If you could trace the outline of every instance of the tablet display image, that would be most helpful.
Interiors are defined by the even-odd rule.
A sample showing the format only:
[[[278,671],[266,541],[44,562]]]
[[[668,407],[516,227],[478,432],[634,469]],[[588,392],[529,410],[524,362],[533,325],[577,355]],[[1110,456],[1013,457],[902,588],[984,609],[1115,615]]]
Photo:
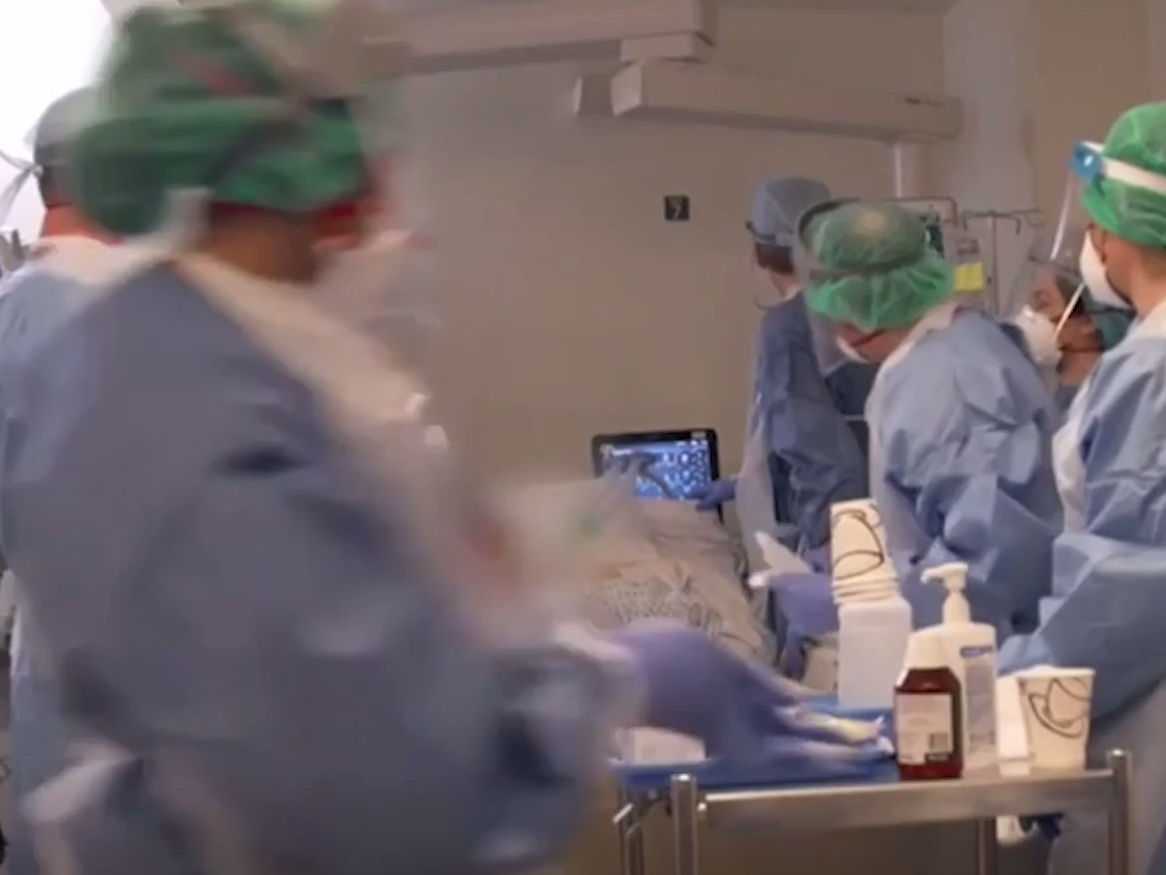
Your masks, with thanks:
[[[708,487],[720,475],[715,432],[707,429],[682,431],[657,433],[638,433],[598,436],[592,440],[593,464],[596,475],[634,472],[636,497],[652,499],[695,500],[704,494]]]

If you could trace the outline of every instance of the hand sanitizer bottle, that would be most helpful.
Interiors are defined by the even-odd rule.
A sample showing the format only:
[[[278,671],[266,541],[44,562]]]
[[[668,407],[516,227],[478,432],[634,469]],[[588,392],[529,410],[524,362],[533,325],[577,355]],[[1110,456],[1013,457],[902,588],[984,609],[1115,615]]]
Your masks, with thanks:
[[[915,633],[919,635],[935,636],[941,640],[949,660],[949,666],[958,679],[963,699],[961,711],[963,723],[962,739],[964,744],[963,761],[965,774],[995,768],[998,763],[996,728],[997,639],[994,627],[988,624],[972,622],[969,605],[965,595],[968,567],[963,563],[949,563],[924,570],[922,578],[925,582],[939,582],[948,590],[940,624]]]

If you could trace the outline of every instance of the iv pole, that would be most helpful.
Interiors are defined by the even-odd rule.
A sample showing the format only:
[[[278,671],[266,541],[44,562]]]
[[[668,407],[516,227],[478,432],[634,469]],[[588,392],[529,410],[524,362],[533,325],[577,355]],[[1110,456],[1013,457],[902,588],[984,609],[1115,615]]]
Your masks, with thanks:
[[[1002,298],[1004,293],[999,272],[999,244],[1001,223],[1006,223],[1012,226],[1014,235],[1019,235],[1026,228],[1036,229],[1042,226],[1045,220],[1045,213],[1037,208],[1029,208],[1004,211],[989,210],[981,211],[965,211],[959,214],[959,223],[966,231],[970,222],[983,221],[989,225],[989,238],[991,249],[991,286],[994,290],[994,311],[999,315],[1005,315]]]

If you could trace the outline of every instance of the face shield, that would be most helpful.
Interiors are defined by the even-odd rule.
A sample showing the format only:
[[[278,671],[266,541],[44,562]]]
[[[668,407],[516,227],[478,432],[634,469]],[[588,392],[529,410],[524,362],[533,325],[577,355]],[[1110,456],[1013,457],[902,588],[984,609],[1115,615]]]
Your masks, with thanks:
[[[1166,178],[1137,166],[1105,155],[1103,144],[1082,141],[1074,147],[1070,164],[1071,175],[1064,196],[1051,247],[1055,253],[1071,249],[1075,229],[1085,228],[1077,262],[1081,277],[1095,304],[1104,307],[1130,309],[1130,304],[1122,290],[1116,287],[1106,267],[1097,237],[1110,232],[1100,227],[1086,207],[1091,202],[1095,208],[1112,207],[1113,201],[1123,193],[1134,195],[1141,193],[1166,198]],[[1129,209],[1123,209],[1110,218],[1119,221]],[[1114,225],[1113,221],[1099,223],[1110,227]]]
[[[0,192],[0,223],[6,223],[11,215],[17,200],[26,185],[39,174],[39,170],[36,164],[28,159],[0,151],[0,160],[6,165],[13,174],[9,181]]]

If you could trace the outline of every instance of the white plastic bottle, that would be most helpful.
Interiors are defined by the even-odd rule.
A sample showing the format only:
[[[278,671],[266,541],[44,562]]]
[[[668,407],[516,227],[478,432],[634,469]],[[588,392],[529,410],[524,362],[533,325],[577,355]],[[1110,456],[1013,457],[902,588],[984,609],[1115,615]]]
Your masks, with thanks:
[[[960,682],[963,698],[962,712],[965,774],[996,767],[998,763],[996,708],[997,641],[995,628],[988,624],[971,622],[970,608],[965,593],[968,568],[965,563],[949,563],[928,569],[921,575],[924,581],[941,583],[947,590],[941,623],[915,634],[939,637],[948,655],[949,666]]]
[[[902,668],[912,630],[912,613],[910,605],[899,595],[897,581],[892,578],[887,581],[886,592],[867,594],[862,598],[842,601],[839,606],[839,641],[838,694],[839,704],[845,708],[890,710],[893,706],[895,685]]]

